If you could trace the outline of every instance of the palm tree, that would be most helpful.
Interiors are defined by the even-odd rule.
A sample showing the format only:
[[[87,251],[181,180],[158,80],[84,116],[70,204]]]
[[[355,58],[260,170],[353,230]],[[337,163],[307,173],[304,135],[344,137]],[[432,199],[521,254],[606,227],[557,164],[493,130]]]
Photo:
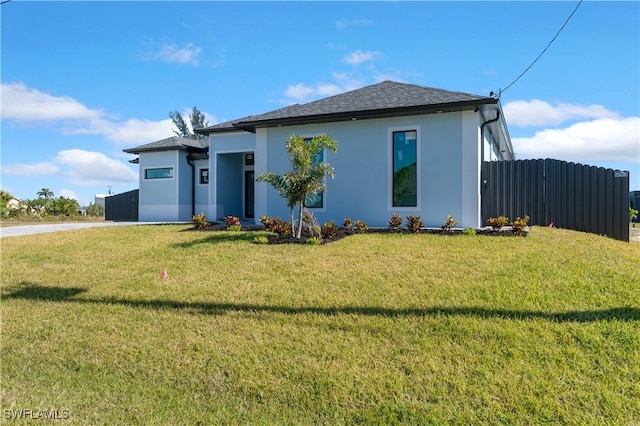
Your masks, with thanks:
[[[286,146],[290,161],[291,171],[281,176],[268,172],[258,177],[256,181],[263,181],[271,184],[278,192],[281,197],[285,198],[290,209],[292,236],[294,232],[294,207],[298,205],[298,228],[294,235],[300,239],[302,230],[302,213],[306,203],[306,199],[310,196],[326,190],[326,185],[323,180],[325,176],[335,177],[334,168],[327,163],[319,163],[315,161],[322,149],[327,149],[333,152],[337,152],[337,141],[330,137],[325,135],[315,137],[309,141],[305,140],[302,136],[293,134],[289,137]]]
[[[54,193],[49,189],[47,188],[43,188],[38,192],[37,193],[38,197],[41,198],[49,199],[54,197]]]

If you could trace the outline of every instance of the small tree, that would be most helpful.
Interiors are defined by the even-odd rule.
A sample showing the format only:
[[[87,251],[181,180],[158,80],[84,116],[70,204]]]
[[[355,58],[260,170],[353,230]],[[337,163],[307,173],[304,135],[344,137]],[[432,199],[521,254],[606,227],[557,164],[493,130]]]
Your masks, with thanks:
[[[302,227],[302,215],[308,197],[326,190],[326,185],[323,180],[325,176],[335,177],[335,170],[326,162],[318,163],[314,161],[322,150],[326,149],[334,153],[337,152],[337,141],[330,137],[325,135],[315,137],[307,142],[301,135],[292,134],[285,145],[290,160],[291,170],[281,176],[268,172],[258,177],[256,181],[263,181],[271,184],[286,201],[290,210],[292,234],[301,239]],[[298,227],[295,233],[294,216],[294,208],[298,205]]]
[[[191,128],[186,123],[181,113],[177,111],[173,111],[169,113],[170,118],[177,129],[173,132],[178,136],[191,139],[204,139],[206,136],[195,133],[196,129],[207,127],[209,124],[204,114],[198,110],[198,108],[194,106],[189,117]]]
[[[639,211],[630,207],[629,208],[629,218],[630,222],[633,222],[638,216]]]

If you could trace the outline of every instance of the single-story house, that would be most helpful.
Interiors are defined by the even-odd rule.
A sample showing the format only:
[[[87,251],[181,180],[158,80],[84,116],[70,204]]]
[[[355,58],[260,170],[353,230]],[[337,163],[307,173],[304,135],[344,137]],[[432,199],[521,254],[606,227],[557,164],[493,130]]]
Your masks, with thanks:
[[[363,221],[370,226],[386,226],[392,214],[420,216],[426,226],[440,227],[450,213],[461,227],[481,227],[481,162],[514,159],[514,153],[499,100],[495,98],[389,81],[379,83],[305,104],[297,104],[273,111],[217,124],[196,131],[207,139],[197,140],[174,137],[124,150],[139,157],[131,161],[140,165],[139,221],[190,221],[193,214],[204,213],[211,222],[232,215],[256,224],[262,215],[289,218],[286,203],[269,184],[255,181],[264,172],[282,174],[290,170],[285,144],[290,135],[297,134],[309,139],[318,135],[327,135],[338,141],[338,153],[324,152],[321,159],[335,168],[335,178],[326,180],[327,191],[315,198],[311,210],[320,224],[332,220],[341,225],[345,217]]]

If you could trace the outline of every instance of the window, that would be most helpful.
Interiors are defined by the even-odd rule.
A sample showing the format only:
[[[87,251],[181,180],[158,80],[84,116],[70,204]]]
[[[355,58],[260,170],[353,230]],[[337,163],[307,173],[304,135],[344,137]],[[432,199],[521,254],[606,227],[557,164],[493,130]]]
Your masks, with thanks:
[[[417,161],[417,130],[409,130],[407,131],[394,131],[392,135],[393,163],[392,168],[393,172],[392,181],[392,207],[417,207],[417,190],[418,184]]]
[[[145,169],[145,179],[169,179],[173,178],[173,167],[163,167],[161,168],[151,168]]]
[[[201,169],[200,170],[200,184],[208,184],[209,182],[209,169],[207,168],[203,168]]]
[[[249,153],[245,154],[245,165],[248,166],[253,166],[254,164],[254,154],[252,153]]]
[[[311,195],[306,198],[306,208],[324,208],[324,192],[318,192],[317,194]],[[313,160],[311,164],[318,164],[324,162],[324,150],[321,150]],[[312,138],[304,138],[305,142],[309,143]]]

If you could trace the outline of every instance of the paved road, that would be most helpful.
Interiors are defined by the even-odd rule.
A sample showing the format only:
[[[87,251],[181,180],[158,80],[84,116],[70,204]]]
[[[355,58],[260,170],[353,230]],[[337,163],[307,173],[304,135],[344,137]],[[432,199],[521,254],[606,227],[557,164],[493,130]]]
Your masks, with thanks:
[[[0,238],[18,236],[30,235],[42,233],[65,231],[83,229],[94,227],[115,226],[128,226],[135,225],[156,224],[158,223],[144,222],[97,222],[75,223],[25,225],[0,227]]]

